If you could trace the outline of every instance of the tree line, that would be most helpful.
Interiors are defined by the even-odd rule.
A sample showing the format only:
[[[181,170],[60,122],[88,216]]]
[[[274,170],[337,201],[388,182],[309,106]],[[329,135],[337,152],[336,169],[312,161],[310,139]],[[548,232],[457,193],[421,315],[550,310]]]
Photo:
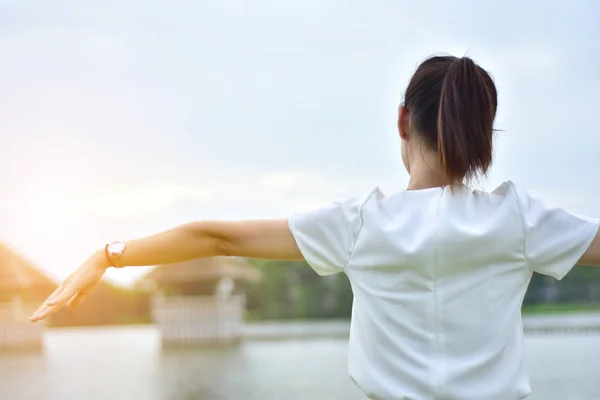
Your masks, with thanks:
[[[260,281],[243,285],[247,298],[247,319],[252,320],[273,320],[346,319],[350,317],[352,304],[352,291],[349,281],[343,273],[325,277],[318,276],[305,262],[251,260],[252,264],[263,273]],[[109,325],[118,324],[151,323],[151,292],[138,288],[123,288],[103,282],[78,309],[61,311],[49,322],[53,326]],[[545,275],[534,274],[524,299],[523,312],[567,312],[581,310],[600,310],[600,268],[577,266],[561,281]]]

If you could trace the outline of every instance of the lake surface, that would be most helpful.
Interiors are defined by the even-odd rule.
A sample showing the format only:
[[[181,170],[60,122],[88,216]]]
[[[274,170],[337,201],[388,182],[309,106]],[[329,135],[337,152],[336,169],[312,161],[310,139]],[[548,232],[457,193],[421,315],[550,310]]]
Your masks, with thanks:
[[[349,379],[346,371],[347,341],[343,339],[327,339],[272,341],[250,341],[233,348],[220,348],[185,350],[165,350],[161,349],[159,332],[153,326],[92,329],[70,329],[50,330],[45,336],[45,354],[0,355],[0,399],[5,400],[189,400],[193,399],[206,400],[364,400],[365,398]],[[526,346],[533,391],[530,400],[589,400],[600,399],[600,333],[581,334],[527,335]]]

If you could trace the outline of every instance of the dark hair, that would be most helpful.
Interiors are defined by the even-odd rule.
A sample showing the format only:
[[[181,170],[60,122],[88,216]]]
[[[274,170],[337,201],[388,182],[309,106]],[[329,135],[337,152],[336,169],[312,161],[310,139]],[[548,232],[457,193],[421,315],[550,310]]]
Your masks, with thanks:
[[[494,123],[497,107],[497,93],[492,77],[469,57],[434,56],[421,63],[412,77],[406,90],[404,106],[408,112],[411,124],[425,144],[438,152],[440,164],[451,183],[458,183],[486,173],[492,162],[492,154]]]

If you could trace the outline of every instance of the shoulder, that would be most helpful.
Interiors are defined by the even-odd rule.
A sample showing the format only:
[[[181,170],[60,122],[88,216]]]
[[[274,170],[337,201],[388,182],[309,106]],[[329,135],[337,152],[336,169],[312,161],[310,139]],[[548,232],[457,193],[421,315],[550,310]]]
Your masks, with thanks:
[[[511,180],[506,180],[496,187],[491,193],[495,195],[502,196],[506,197],[512,195],[516,195],[522,192],[526,192],[525,189],[518,184]]]
[[[536,197],[531,195],[529,191],[523,186],[511,180],[506,180],[494,189],[491,193],[492,195],[501,197],[512,202],[522,211],[523,208],[528,208],[532,201],[536,201]]]
[[[349,259],[363,224],[363,208],[378,201],[383,195],[377,187],[359,196],[350,197],[328,203],[310,210],[298,212],[291,215],[288,220],[289,229],[295,239],[299,249],[305,259],[318,274],[325,275],[343,271]]]
[[[514,200],[520,211],[524,215],[532,211],[546,209],[555,209],[557,206],[542,199],[533,192],[522,185],[511,180],[507,180],[496,188],[492,193],[506,197]]]
[[[293,213],[289,216],[289,224],[292,231],[313,231],[317,230],[327,232],[335,232],[333,231],[345,232],[349,231],[354,232],[360,230],[362,223],[362,218],[363,208],[376,204],[384,197],[378,186],[360,195],[343,198],[332,201],[304,210]]]
[[[344,214],[350,217],[359,217],[364,207],[377,204],[386,198],[380,189],[376,186],[358,195],[345,197],[346,198],[339,198],[306,211],[297,213],[295,214],[302,214],[306,212],[312,212],[320,214],[336,212]]]
[[[519,183],[512,180],[506,180],[494,189],[491,193],[493,194],[507,197],[508,196],[513,196],[517,197],[520,201],[536,200],[540,198],[524,186]]]
[[[357,198],[357,202],[361,209],[369,205],[373,204],[377,204],[384,200],[386,197],[377,185],[368,191]]]

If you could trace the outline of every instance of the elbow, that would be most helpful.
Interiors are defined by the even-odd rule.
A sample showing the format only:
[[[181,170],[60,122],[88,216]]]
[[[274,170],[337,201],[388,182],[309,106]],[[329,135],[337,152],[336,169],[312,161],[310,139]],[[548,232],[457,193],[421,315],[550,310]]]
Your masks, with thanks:
[[[221,236],[215,236],[213,239],[213,247],[215,256],[221,256],[230,257],[235,255],[235,253],[231,240],[225,237]]]
[[[201,247],[205,248],[207,253],[211,256],[235,256],[235,243],[236,241],[228,231],[221,226],[221,224],[214,222],[204,221],[206,222],[199,222],[194,224],[193,230],[201,244]]]

